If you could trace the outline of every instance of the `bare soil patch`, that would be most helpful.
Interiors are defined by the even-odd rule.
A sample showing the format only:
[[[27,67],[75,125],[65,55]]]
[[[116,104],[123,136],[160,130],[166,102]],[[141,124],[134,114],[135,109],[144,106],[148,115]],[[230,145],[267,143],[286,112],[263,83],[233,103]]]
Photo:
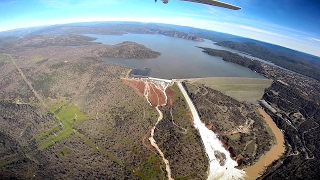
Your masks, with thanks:
[[[145,85],[142,81],[139,81],[127,79],[122,79],[122,82],[126,85],[127,85],[133,89],[137,94],[142,95],[143,95],[144,91]]]
[[[147,81],[148,84],[150,88],[150,90],[148,94],[148,100],[151,104],[152,106],[163,105],[161,104],[166,104],[165,95],[161,90],[160,90],[153,84],[149,81]],[[146,82],[136,80],[126,79],[122,79],[123,83],[127,85],[133,89],[136,93],[140,95],[144,95],[145,90],[146,86],[145,84]],[[173,99],[173,96],[172,97]]]
[[[167,100],[167,104],[170,106],[172,106],[175,101],[175,98],[174,98],[176,95],[174,91],[170,88],[167,88],[166,91],[165,90],[168,99]]]

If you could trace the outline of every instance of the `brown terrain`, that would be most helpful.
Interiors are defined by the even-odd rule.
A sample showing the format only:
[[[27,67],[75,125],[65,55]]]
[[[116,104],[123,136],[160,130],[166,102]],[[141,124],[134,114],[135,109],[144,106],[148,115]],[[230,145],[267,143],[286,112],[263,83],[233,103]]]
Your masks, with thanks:
[[[156,111],[150,107],[144,99],[134,93],[132,89],[123,84],[121,80],[127,73],[129,69],[122,66],[105,63],[99,59],[102,54],[114,57],[112,53],[117,52],[117,56],[127,58],[135,57],[150,58],[159,54],[137,43],[127,42],[112,46],[108,45],[92,44],[71,47],[65,46],[70,38],[62,37],[64,46],[55,43],[42,48],[41,41],[30,38],[24,40],[28,46],[15,45],[5,54],[1,54],[1,61],[0,72],[2,77],[0,81],[0,129],[1,142],[4,146],[0,150],[0,174],[2,178],[43,179],[50,177],[58,179],[82,178],[87,177],[95,178],[136,179],[154,178],[165,179],[162,169],[161,159],[155,155],[153,151],[143,145],[142,138],[149,130],[156,120]],[[34,91],[40,98],[35,97]]]
[[[174,91],[170,88],[167,88],[165,91],[166,94],[168,99],[167,100],[167,104],[168,106],[172,106],[174,104],[175,100],[175,96],[176,96]]]
[[[151,129],[157,121],[159,113],[151,106],[166,105],[165,94],[157,84],[151,81],[141,82],[124,79],[130,70],[123,66],[106,63],[100,60],[100,56],[130,58],[151,58],[160,55],[142,45],[130,42],[126,42],[115,45],[104,45],[85,41],[86,37],[69,35],[56,37],[38,36],[23,38],[0,50],[0,64],[0,131],[1,142],[0,155],[0,177],[6,179],[14,178],[23,179],[80,179],[89,178],[96,179],[166,179],[165,166],[161,157],[149,141]],[[173,178],[196,179],[205,179],[208,162],[198,133],[193,127],[186,105],[177,88],[173,86],[165,90],[170,106],[164,106],[172,109],[165,110],[164,119],[156,127],[154,135],[159,147],[172,166],[172,174]]]
[[[45,34],[20,38],[5,38],[0,40],[0,145],[0,179],[137,179],[168,179],[166,160],[170,166],[171,177],[175,179],[206,179],[209,163],[198,132],[193,126],[192,118],[185,101],[176,85],[163,89],[154,80],[135,80],[126,78],[130,69],[120,65],[110,64],[101,61],[100,57],[125,58],[155,58],[161,54],[142,45],[132,42],[125,42],[114,45],[108,45],[92,42],[93,38],[80,35],[70,35],[74,32],[88,32],[102,34],[123,34],[129,32],[155,34],[160,34],[198,41],[203,40],[196,36],[167,29],[155,30],[149,24],[144,27],[116,25],[112,28],[54,27],[50,34],[70,34],[57,36]],[[238,168],[244,168],[253,164],[275,143],[271,132],[254,106],[237,101],[205,86],[186,84],[189,95],[194,102],[204,123],[218,135],[235,160],[243,163]],[[313,132],[318,132],[318,123],[300,117],[310,117],[318,120],[317,104],[295,98],[290,100],[304,107],[312,107],[298,114],[298,109],[286,114],[280,110],[289,107],[286,94],[299,94],[279,81],[275,81],[270,89],[267,89],[264,99],[275,106],[281,114],[271,116],[285,131],[285,142],[288,147],[284,155],[268,169],[267,179],[275,175],[292,173],[290,177],[295,176],[294,172],[286,171],[286,167],[295,166],[301,162],[307,165],[317,164],[318,153],[312,143],[316,144],[317,136],[311,136]],[[150,143],[150,135],[154,132],[153,138],[161,152]],[[291,117],[293,127],[280,117]],[[304,92],[309,87],[299,81]],[[303,172],[301,167],[297,167],[300,176]],[[288,134],[298,134],[298,136],[288,136]],[[273,173],[278,171],[287,173]],[[288,81],[281,79],[291,85]]]
[[[165,94],[154,85],[156,84],[151,83],[150,80],[146,80],[142,81],[131,79],[123,79],[123,83],[129,86],[135,90],[135,92],[139,94],[139,95],[143,95],[147,96],[147,99],[153,107],[164,104],[167,104],[165,96]],[[168,100],[172,102],[172,97],[175,95],[171,93],[171,100]],[[148,86],[148,92],[144,92],[146,91],[146,86]],[[165,90],[169,92],[171,91],[169,90]]]

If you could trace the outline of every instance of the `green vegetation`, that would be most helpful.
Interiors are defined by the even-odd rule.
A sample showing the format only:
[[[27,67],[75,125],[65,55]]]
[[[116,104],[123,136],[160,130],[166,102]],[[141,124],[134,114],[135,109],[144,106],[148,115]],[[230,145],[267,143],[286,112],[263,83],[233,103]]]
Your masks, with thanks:
[[[156,123],[158,116],[157,111],[147,103],[145,99],[123,83],[120,78],[124,76],[129,69],[122,66],[102,62],[97,55],[102,54],[107,56],[129,58],[149,58],[159,56],[160,54],[136,43],[127,42],[112,46],[89,42],[87,38],[70,35],[62,36],[44,35],[20,38],[20,43],[15,44],[9,50],[35,91],[45,102],[45,106],[31,104],[35,98],[31,91],[28,95],[28,84],[22,82],[21,76],[12,65],[11,56],[2,54],[2,67],[10,65],[10,68],[0,68],[1,74],[7,74],[7,78],[1,78],[1,97],[10,103],[0,103],[0,113],[2,118],[0,136],[2,132],[5,142],[5,147],[0,148],[2,154],[14,154],[14,156],[0,158],[1,165],[0,176],[6,179],[14,178],[29,179],[35,174],[37,179],[49,179],[53,177],[57,179],[68,179],[72,177],[76,179],[82,179],[89,176],[93,179],[107,178],[112,179],[166,179],[166,175],[161,157],[154,151],[148,139],[150,135],[150,128]],[[196,147],[189,145],[184,158],[176,157],[180,160],[181,168],[186,159],[189,163],[189,167],[192,167],[192,163],[199,163],[202,168],[201,175],[194,174],[190,179],[197,176],[205,176],[207,160],[202,162],[204,155],[202,151],[199,137],[188,132]],[[176,117],[182,124],[184,118],[188,118],[187,123],[192,126],[189,116]],[[188,38],[187,34],[179,33],[178,35]],[[179,112],[186,113],[186,109],[180,108]],[[195,157],[196,161],[191,160],[186,156]],[[178,177],[184,177],[191,172],[187,172]],[[12,163],[12,157],[20,157]],[[12,177],[2,176],[6,174],[12,174]],[[64,46],[78,46],[73,48],[69,48]],[[5,53],[9,48],[1,49]],[[180,132],[184,130],[174,127]],[[172,32],[174,36],[177,32]],[[13,103],[15,99],[17,103]]]
[[[32,61],[34,62],[38,62],[43,60],[45,58],[41,55],[39,54],[35,56]]]
[[[237,64],[248,68],[263,75],[265,74],[265,73],[260,61],[255,61],[250,59],[246,57],[241,56],[238,54],[223,50],[219,50],[208,48],[202,47],[198,47],[204,50],[202,51],[212,56],[215,56],[222,57],[223,60],[227,62],[235,63]]]
[[[67,102],[68,101],[63,101],[61,102],[56,104],[52,106],[49,110],[51,113],[55,113],[55,111],[56,111],[60,108],[62,108]]]
[[[208,165],[208,160],[204,149],[202,143],[198,130],[193,127],[193,123],[190,112],[183,96],[176,84],[175,85],[168,87],[173,91],[175,96],[173,97],[174,101],[173,105],[161,107],[160,109],[163,113],[163,118],[158,124],[155,132],[154,137],[159,147],[162,151],[169,162],[173,178],[186,179],[205,179],[207,174],[206,173]]]
[[[272,145],[276,144],[277,141],[275,135],[269,125],[264,121],[260,123],[263,124],[264,128],[268,133],[272,139],[271,138],[270,142]]]
[[[72,103],[71,104],[67,104],[61,107],[63,108],[56,114],[56,116],[62,123],[63,124],[69,123],[70,125],[76,120],[85,120],[86,118],[86,116],[80,109],[76,104]]]
[[[235,134],[227,135],[226,137],[233,141],[236,141],[240,140],[240,136],[241,138],[240,133],[233,133]]]
[[[254,153],[255,147],[255,142],[256,141],[252,140],[247,144],[246,148],[246,152],[248,155],[252,155]]]
[[[179,86],[178,88],[177,84],[175,84],[169,87],[169,88],[174,91],[175,97],[174,96],[174,101],[175,101],[180,98],[183,99],[184,99],[184,98],[181,92],[180,91]]]
[[[74,131],[77,137],[78,136],[85,144],[93,149],[93,151],[97,151],[99,152],[110,159],[111,160],[122,166],[124,166],[124,165],[119,159],[114,156],[113,156],[104,150],[102,149],[97,148],[97,146],[93,143],[84,135],[76,131]]]
[[[204,78],[194,79],[190,80],[191,83],[195,83],[199,85],[203,84],[206,86],[219,91],[225,94],[234,98],[239,101],[243,101],[251,103],[255,103],[262,98],[265,89],[269,87],[272,83],[272,80],[266,79],[247,78],[217,77],[212,77],[208,78]]]
[[[1,159],[0,164],[0,168],[12,163],[16,162],[20,159],[16,157],[17,158],[13,158],[9,160],[6,160],[2,161]]]
[[[65,155],[70,153],[71,152],[73,151],[69,148],[67,147],[65,147],[59,151],[60,154],[64,156]]]
[[[56,125],[49,130],[48,131],[41,134],[36,137],[36,140],[40,141],[46,138],[54,133],[58,132],[60,130],[58,125]]]
[[[161,179],[165,178],[162,168],[162,159],[158,156],[152,152],[142,164],[138,170],[137,169],[136,175],[137,175],[144,178],[142,179]],[[146,177],[145,174],[148,175],[149,178]]]
[[[186,135],[184,136],[182,140],[184,142],[182,143],[187,143],[193,145],[198,142],[196,142],[196,138],[194,132],[190,131],[187,131]]]
[[[183,96],[179,89],[179,88],[175,83],[174,85],[169,87],[174,93],[175,94],[174,99],[174,104],[170,111],[172,112],[172,115],[175,122],[183,127],[185,127],[189,126],[191,121],[190,118],[190,112],[187,107]]]
[[[67,104],[67,100],[62,102],[54,105],[50,108],[50,112],[54,113],[54,117],[60,121],[60,125],[62,129],[61,131],[57,132],[58,129],[59,131],[59,127],[55,126],[48,131],[38,136],[37,140],[43,140],[39,146],[39,150],[43,150],[55,144],[55,143],[67,138],[74,133],[72,126],[75,121],[79,121],[84,120],[87,118],[86,116],[75,103]]]
[[[7,63],[11,62],[11,58],[12,58],[10,54],[2,53],[0,53],[0,62],[4,62]]]

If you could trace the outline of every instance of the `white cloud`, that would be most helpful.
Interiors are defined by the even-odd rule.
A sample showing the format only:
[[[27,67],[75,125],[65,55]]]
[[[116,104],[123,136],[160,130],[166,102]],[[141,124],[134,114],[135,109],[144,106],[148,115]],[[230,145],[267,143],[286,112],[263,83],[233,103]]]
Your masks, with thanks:
[[[307,40],[312,41],[320,42],[320,39],[309,37],[308,36]]]
[[[270,43],[275,44],[289,48],[319,56],[320,56],[319,46],[314,46],[314,44],[310,44],[309,42],[298,37],[284,35],[282,34],[253,27],[241,25],[233,23],[220,22],[211,20],[200,20],[195,18],[175,17],[176,18],[168,17],[151,17],[145,18],[133,17],[129,18],[127,17],[123,17],[125,18],[120,20],[147,22],[156,22],[163,23],[180,25],[185,26],[189,26],[226,33],[244,37],[258,40]],[[311,39],[315,41],[315,38]]]
[[[282,37],[286,37],[286,36],[273,32],[265,30],[264,30],[257,28],[248,26],[242,25],[233,24],[233,26],[239,27],[239,28],[253,32],[260,33],[266,35],[275,36]]]
[[[320,56],[318,41],[320,43],[320,39],[314,38],[311,36],[307,36],[299,34],[296,36],[293,34],[280,31],[273,31],[272,29],[256,27],[253,27],[249,25],[243,25],[236,22],[221,22],[216,20],[212,20],[207,18],[199,18],[199,14],[193,14],[193,12],[183,14],[179,14],[173,17],[172,14],[167,14],[164,10],[159,10],[152,16],[145,17],[139,16],[125,16],[127,15],[118,16],[102,15],[98,17],[96,16],[92,16],[84,15],[75,19],[72,17],[56,18],[49,23],[52,24],[63,24],[75,22],[106,21],[127,21],[150,22],[156,22],[160,23],[173,24],[198,28],[210,30],[241,36],[283,46],[297,50]],[[47,26],[49,22],[41,21],[35,21],[32,19],[25,19],[25,24],[20,24],[20,27],[37,26],[47,24]],[[7,28],[2,26],[0,28],[4,30]],[[160,12],[161,16],[158,15],[159,11],[163,11],[162,13]]]

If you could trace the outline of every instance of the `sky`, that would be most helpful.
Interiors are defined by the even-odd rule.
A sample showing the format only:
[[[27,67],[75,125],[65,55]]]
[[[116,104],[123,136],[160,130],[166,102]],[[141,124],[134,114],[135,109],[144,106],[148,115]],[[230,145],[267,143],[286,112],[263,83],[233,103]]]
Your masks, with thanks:
[[[108,21],[122,21],[155,22],[188,26],[216,31],[245,37],[275,44],[318,56],[320,56],[320,0],[224,0],[222,1],[242,7],[242,10],[232,10],[206,5],[175,0],[169,0],[169,4],[163,4],[160,0],[156,3],[152,0],[0,0],[0,31],[5,31],[20,28],[47,25],[73,23],[73,22]]]

